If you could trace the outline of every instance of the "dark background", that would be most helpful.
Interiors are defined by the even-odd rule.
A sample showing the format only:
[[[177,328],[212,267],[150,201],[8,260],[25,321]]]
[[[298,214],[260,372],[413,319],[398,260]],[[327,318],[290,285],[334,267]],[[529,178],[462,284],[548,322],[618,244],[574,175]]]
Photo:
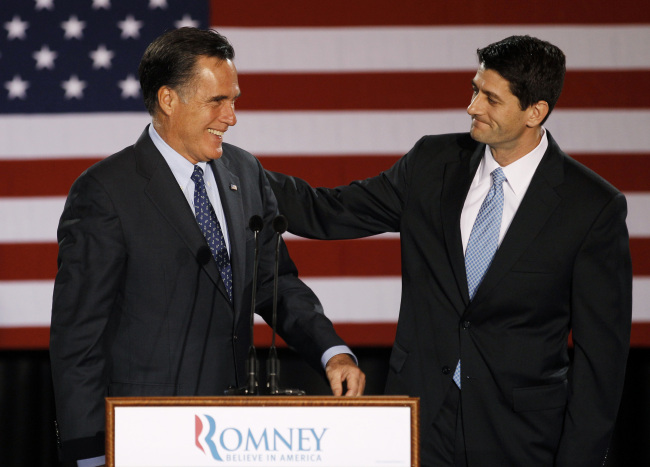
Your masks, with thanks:
[[[57,465],[57,453],[54,431],[54,406],[48,352],[44,350],[32,351],[0,351],[0,467],[44,467]],[[650,348],[632,348],[629,355],[624,393],[606,467],[650,467]],[[281,360],[281,387],[305,389],[309,395],[329,395],[329,389],[325,381],[293,352],[287,349],[278,349]],[[367,375],[366,395],[381,395],[387,373],[390,348],[354,348],[362,369]],[[257,349],[262,361],[266,358],[267,349]],[[260,366],[264,369],[264,360]]]

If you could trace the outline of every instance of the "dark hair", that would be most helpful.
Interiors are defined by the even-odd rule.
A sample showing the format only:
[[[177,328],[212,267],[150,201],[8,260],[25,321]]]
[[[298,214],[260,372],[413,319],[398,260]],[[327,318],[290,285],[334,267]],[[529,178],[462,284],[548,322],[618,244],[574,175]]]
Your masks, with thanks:
[[[522,111],[540,100],[547,101],[550,110],[542,123],[544,123],[552,111],[562,91],[566,68],[565,63],[565,55],[559,48],[545,41],[527,36],[512,36],[477,50],[478,59],[485,69],[494,70],[510,83],[510,90],[519,100]]]
[[[184,27],[168,31],[154,40],[147,48],[141,60],[138,71],[145,105],[150,114],[154,115],[158,107],[157,92],[163,86],[168,86],[180,93],[192,81],[195,72],[194,68],[197,60],[200,56],[216,57],[222,60],[234,59],[234,48],[224,36],[213,30],[203,30],[195,28]]]

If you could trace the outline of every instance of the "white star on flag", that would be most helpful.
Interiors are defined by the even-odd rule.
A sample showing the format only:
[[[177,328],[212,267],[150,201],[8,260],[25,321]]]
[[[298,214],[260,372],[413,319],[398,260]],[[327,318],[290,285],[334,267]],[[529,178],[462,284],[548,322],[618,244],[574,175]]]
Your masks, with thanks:
[[[4,87],[8,90],[8,97],[11,101],[16,98],[22,99],[26,99],[26,91],[29,86],[28,82],[23,80],[19,75],[15,75],[12,80],[4,83]]]
[[[199,21],[195,20],[192,19],[190,15],[186,14],[185,14],[181,20],[175,22],[174,24],[176,28],[187,27],[198,27],[199,25]]]
[[[96,10],[101,9],[106,9],[106,10],[110,9],[111,5],[110,4],[110,0],[93,0],[92,8]]]
[[[102,68],[107,69],[111,69],[111,61],[115,55],[113,51],[106,49],[105,45],[101,44],[95,51],[93,51],[89,54],[93,61],[93,68],[98,69]]]
[[[65,31],[64,39],[71,39],[73,38],[78,39],[82,39],[83,35],[83,30],[87,24],[85,22],[78,19],[76,15],[71,15],[68,21],[61,22],[61,26]]]
[[[140,93],[140,84],[138,80],[130,73],[125,80],[119,80],[118,85],[122,91],[121,97],[124,99],[131,98],[138,98]]]
[[[54,61],[58,56],[57,52],[50,50],[48,45],[43,45],[40,50],[33,53],[32,56],[36,61],[36,69],[54,69]]]
[[[26,39],[26,30],[29,26],[29,23],[21,20],[19,16],[15,15],[10,22],[5,22],[4,25],[5,29],[9,32],[7,37],[9,40],[18,39]]]
[[[54,7],[54,1],[52,0],[36,0],[36,2],[35,9],[38,11],[46,9],[51,11]]]
[[[71,99],[73,98],[78,99],[83,99],[83,92],[87,85],[85,81],[80,81],[76,75],[72,75],[69,80],[61,82],[62,87],[65,91],[65,99]]]
[[[122,30],[121,37],[123,39],[132,38],[136,39],[139,38],[140,30],[143,26],[143,22],[135,19],[132,15],[128,15],[125,20],[118,22],[118,27]]]
[[[168,5],[167,4],[167,0],[150,0],[149,3],[149,8],[152,9],[158,8],[162,9],[166,9]]]

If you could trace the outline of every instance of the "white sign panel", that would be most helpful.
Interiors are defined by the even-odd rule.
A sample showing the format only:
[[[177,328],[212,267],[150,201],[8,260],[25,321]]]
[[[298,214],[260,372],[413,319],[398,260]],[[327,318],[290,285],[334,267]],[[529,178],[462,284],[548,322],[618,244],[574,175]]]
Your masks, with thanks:
[[[114,424],[114,458],[116,467],[237,466],[311,466],[344,467],[372,466],[411,467],[411,412],[409,407],[307,407],[301,406],[277,407],[204,406],[156,407],[115,407]]]

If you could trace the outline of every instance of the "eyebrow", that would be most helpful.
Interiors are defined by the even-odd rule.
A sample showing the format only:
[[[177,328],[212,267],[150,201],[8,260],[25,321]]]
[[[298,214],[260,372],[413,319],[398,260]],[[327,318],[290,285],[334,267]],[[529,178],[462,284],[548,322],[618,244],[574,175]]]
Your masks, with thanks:
[[[229,99],[229,96],[223,95],[217,95],[219,96],[215,96],[208,99],[209,102],[221,102],[221,101]],[[241,95],[241,92],[239,92],[235,97],[234,95],[234,99],[238,99]]]
[[[490,91],[482,90],[482,91],[488,98],[499,101],[499,102],[503,102],[503,100],[499,95],[495,93]],[[474,80],[472,80],[472,88],[476,91],[479,89]]]

